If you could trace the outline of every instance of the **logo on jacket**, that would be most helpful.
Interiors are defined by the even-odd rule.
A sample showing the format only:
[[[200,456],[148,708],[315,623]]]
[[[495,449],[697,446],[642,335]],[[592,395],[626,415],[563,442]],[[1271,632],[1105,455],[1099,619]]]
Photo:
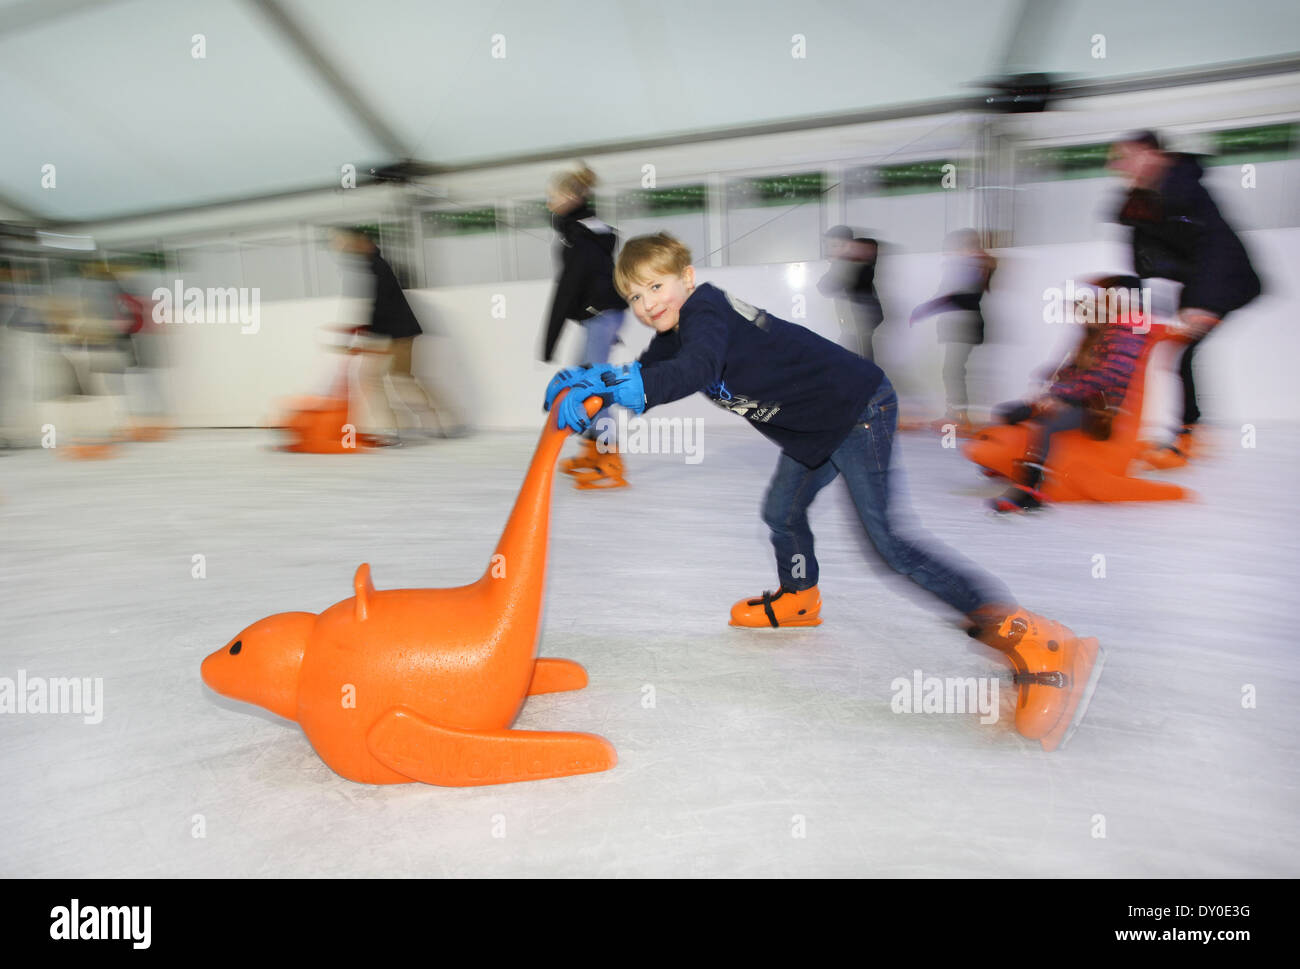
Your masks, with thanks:
[[[763,403],[732,392],[726,386],[724,381],[720,380],[705,389],[706,395],[717,405],[755,422],[764,423],[771,419],[780,409],[780,405],[775,403]]]

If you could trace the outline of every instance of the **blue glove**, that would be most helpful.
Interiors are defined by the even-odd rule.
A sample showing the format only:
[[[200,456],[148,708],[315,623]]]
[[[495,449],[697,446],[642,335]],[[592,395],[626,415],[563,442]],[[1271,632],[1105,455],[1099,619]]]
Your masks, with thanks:
[[[557,427],[567,427],[578,433],[584,432],[590,427],[592,420],[587,414],[584,404],[589,397],[598,396],[602,401],[602,408],[616,403],[638,414],[645,411],[645,394],[639,361],[618,367],[602,364],[588,369],[569,386],[569,392],[557,409]]]
[[[557,395],[564,389],[573,385],[585,377],[585,367],[580,367],[562,369],[551,379],[545,392],[544,405],[544,410],[549,411]]]
[[[615,403],[637,414],[643,413],[646,408],[646,400],[640,362],[634,361],[623,365],[600,364],[588,369],[585,373],[605,388],[602,398],[606,404]]]

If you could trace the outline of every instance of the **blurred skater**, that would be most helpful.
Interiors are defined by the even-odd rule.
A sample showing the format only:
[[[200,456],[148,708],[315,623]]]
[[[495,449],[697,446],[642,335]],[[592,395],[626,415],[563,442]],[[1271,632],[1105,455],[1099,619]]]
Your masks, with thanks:
[[[168,409],[162,371],[165,366],[164,343],[164,325],[153,320],[152,300],[146,300],[133,291],[123,279],[121,271],[110,267],[106,276],[114,288],[119,327],[119,348],[125,363],[123,387],[130,417],[128,434],[135,441],[158,441],[166,434]]]
[[[980,244],[978,234],[972,229],[961,229],[949,234],[945,240],[946,257],[937,296],[915,308],[909,320],[909,326],[936,314],[950,312],[954,314],[941,322],[937,338],[945,347],[943,374],[946,402],[946,414],[935,426],[951,423],[963,434],[970,431],[967,365],[973,349],[985,341],[985,322],[981,308],[982,298],[989,289],[997,262]]]
[[[76,266],[73,272],[55,285],[55,294],[48,305],[48,317],[58,340],[70,379],[56,396],[64,406],[59,409],[71,426],[61,436],[65,442],[75,447],[108,445],[118,440],[126,429],[128,409],[126,403],[124,374],[129,362],[127,351],[129,344],[118,298],[120,291],[103,263],[87,261]]]
[[[1202,341],[1231,312],[1246,305],[1261,293],[1261,284],[1244,247],[1201,182],[1202,166],[1193,155],[1164,152],[1155,133],[1141,130],[1114,143],[1109,166],[1124,176],[1130,188],[1114,221],[1130,227],[1134,267],[1139,278],[1165,278],[1182,284],[1178,313],[1189,343],[1182,353],[1178,370],[1183,386],[1182,423],[1170,442],[1152,447],[1143,458],[1159,469],[1185,465],[1193,450],[1194,434],[1201,417],[1194,381],[1193,359]]]
[[[582,367],[608,362],[624,321],[626,303],[613,284],[614,254],[617,242],[615,229],[597,218],[591,203],[591,192],[597,178],[586,165],[555,175],[549,188],[547,203],[558,238],[557,250],[560,272],[547,322],[541,360],[551,361],[565,321],[571,319],[581,323],[585,330],[585,345],[579,362]],[[561,463],[562,469],[575,477],[578,488],[620,487],[626,485],[625,472],[613,429],[614,422],[605,408],[582,437],[580,454]]]
[[[432,436],[457,437],[465,432],[453,409],[437,393],[437,389],[418,380],[412,373],[413,344],[423,331],[391,266],[383,257],[374,241],[366,233],[350,230],[334,230],[331,244],[337,251],[357,257],[365,263],[375,285],[370,321],[360,332],[375,343],[366,355],[361,368],[361,388],[367,404],[383,427],[392,431],[391,435],[377,435],[371,439],[372,445],[383,446],[401,445],[399,421],[388,400],[385,378],[390,381],[401,402],[416,418],[424,432]]]
[[[583,403],[592,396],[640,412],[699,392],[745,419],[781,449],[761,513],[770,533],[780,584],[778,591],[740,600],[731,609],[731,626],[765,628],[820,626],[819,568],[807,512],[818,493],[842,475],[869,539],[884,562],[969,620],[971,635],[1004,653],[1015,670],[1020,689],[1016,729],[1050,751],[1063,743],[1082,715],[1102,662],[1095,639],[1078,640],[1066,627],[1019,608],[1003,583],[951,550],[904,530],[899,517],[908,500],[890,462],[897,421],[897,398],[889,379],[877,366],[804,327],[775,317],[707,283],[697,285],[689,249],[667,232],[631,239],[620,254],[615,278],[637,319],[657,333],[638,361],[618,367],[605,364],[577,372],[561,370],[548,387],[544,407],[556,407],[558,425],[580,431],[591,425]],[[633,557],[638,550],[616,536],[612,540]]]
[[[830,268],[818,283],[818,290],[822,295],[833,299],[841,331],[840,344],[868,360],[874,360],[873,334],[883,319],[882,309],[874,284],[879,246],[874,238],[855,238],[849,226],[837,225],[824,234],[827,254],[831,261]]]
[[[1079,345],[1052,375],[1048,391],[1034,399],[1001,405],[995,409],[995,416],[1009,424],[1027,423],[1031,429],[1028,449],[1020,465],[1020,477],[1007,492],[991,501],[992,508],[999,513],[1027,511],[1040,508],[1046,500],[1040,488],[1049,468],[1052,436],[1063,431],[1082,429],[1101,440],[1109,435],[1109,426],[1114,410],[1122,403],[1143,350],[1148,329],[1139,298],[1140,282],[1135,276],[1103,276],[1085,282],[1086,294],[1080,293],[1080,309],[1086,309],[1085,324]],[[1134,298],[1118,301],[1109,297],[1116,293],[1132,293]]]

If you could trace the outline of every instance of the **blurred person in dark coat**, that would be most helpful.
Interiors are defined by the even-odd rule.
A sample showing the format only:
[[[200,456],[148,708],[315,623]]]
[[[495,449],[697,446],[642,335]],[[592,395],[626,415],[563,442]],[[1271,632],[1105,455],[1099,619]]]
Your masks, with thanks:
[[[1114,220],[1130,228],[1134,270],[1141,279],[1162,278],[1182,284],[1178,314],[1189,341],[1181,356],[1178,370],[1183,386],[1182,425],[1170,443],[1152,449],[1143,457],[1159,468],[1185,465],[1191,451],[1195,430],[1201,418],[1194,382],[1193,359],[1200,345],[1226,315],[1246,305],[1260,294],[1262,287],[1243,244],[1224,219],[1214,201],[1201,182],[1203,167],[1193,155],[1165,151],[1155,133],[1143,130],[1124,137],[1113,144],[1109,167],[1123,176],[1130,187]]]
[[[824,233],[827,254],[831,261],[830,268],[818,283],[818,290],[822,295],[833,299],[841,329],[840,344],[866,359],[874,361],[873,333],[884,317],[874,284],[878,255],[878,245],[875,239],[855,236],[848,226],[838,225]]]
[[[384,381],[388,378],[405,406],[417,417],[426,433],[448,437],[459,436],[464,430],[450,407],[438,397],[436,390],[418,380],[412,373],[413,344],[423,331],[390,264],[381,255],[378,245],[365,233],[353,230],[334,230],[331,242],[334,249],[362,261],[375,283],[369,323],[360,329],[362,334],[372,339],[371,353],[362,365],[361,386],[368,406],[373,409],[377,420],[393,431],[393,436],[377,438],[373,443],[384,445],[399,444],[398,420],[389,403]]]
[[[996,259],[985,251],[975,230],[967,228],[952,232],[945,239],[946,256],[937,296],[915,308],[909,320],[909,326],[936,314],[949,314],[938,325],[938,339],[946,346],[943,369],[947,413],[935,426],[953,423],[962,435],[971,430],[968,412],[967,364],[974,347],[985,343],[986,324],[981,305],[984,294],[988,292],[996,266]]]
[[[547,204],[557,236],[556,255],[560,270],[544,332],[541,360],[550,362],[567,319],[581,323],[586,335],[579,365],[586,367],[609,362],[614,345],[619,341],[627,304],[613,284],[614,252],[617,245],[617,230],[597,217],[591,199],[597,175],[584,164],[556,174],[549,185]],[[608,406],[599,413],[581,439],[579,455],[561,461],[561,470],[578,478],[579,486],[620,487],[626,484],[624,468]]]

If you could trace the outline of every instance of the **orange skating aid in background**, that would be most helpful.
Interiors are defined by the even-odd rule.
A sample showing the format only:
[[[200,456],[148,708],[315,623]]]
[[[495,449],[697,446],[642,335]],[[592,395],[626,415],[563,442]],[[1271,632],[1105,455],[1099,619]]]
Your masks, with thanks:
[[[552,409],[501,539],[483,577],[471,585],[446,589],[375,590],[366,563],[355,572],[354,595],[319,613],[285,612],[256,622],[202,662],[202,680],[217,693],[258,705],[299,723],[316,752],[334,771],[351,780],[374,785],[418,781],[443,786],[487,785],[603,771],[616,765],[616,752],[606,739],[587,733],[510,730],[528,695],[580,689],[588,683],[585,669],[575,662],[535,656],[543,603],[550,501],[554,467],[567,431],[556,428]],[[600,410],[600,398],[587,400],[589,416]]]
[[[313,453],[344,453],[359,449],[345,447],[345,433],[344,426],[348,424],[349,401],[344,390],[344,396],[305,397],[295,398],[286,403],[287,414],[282,426],[289,436],[289,441],[282,448],[287,451]]]
[[[1132,476],[1129,471],[1147,446],[1138,440],[1147,366],[1155,345],[1166,339],[1177,339],[1177,335],[1164,325],[1153,324],[1107,441],[1089,439],[1080,431],[1067,431],[1054,435],[1046,462],[1047,473],[1041,490],[1049,501],[1092,501],[1101,502],[1175,500],[1191,497],[1189,492],[1174,484]],[[1029,430],[1023,424],[984,427],[962,447],[966,457],[989,472],[1012,479],[1017,475],[1016,464],[1024,459],[1029,446]]]
[[[347,355],[328,394],[323,396],[305,396],[292,398],[284,403],[285,416],[279,425],[288,435],[288,441],[281,447],[284,451],[307,453],[352,453],[367,447],[367,435],[356,434],[355,429],[350,433],[345,429],[350,422],[351,401],[349,371],[351,356],[375,351],[348,346],[344,351]],[[355,333],[357,328],[342,328],[340,332]]]
[[[79,460],[96,460],[110,458],[118,453],[113,442],[96,442],[94,443],[74,443],[58,449],[61,456]]]

